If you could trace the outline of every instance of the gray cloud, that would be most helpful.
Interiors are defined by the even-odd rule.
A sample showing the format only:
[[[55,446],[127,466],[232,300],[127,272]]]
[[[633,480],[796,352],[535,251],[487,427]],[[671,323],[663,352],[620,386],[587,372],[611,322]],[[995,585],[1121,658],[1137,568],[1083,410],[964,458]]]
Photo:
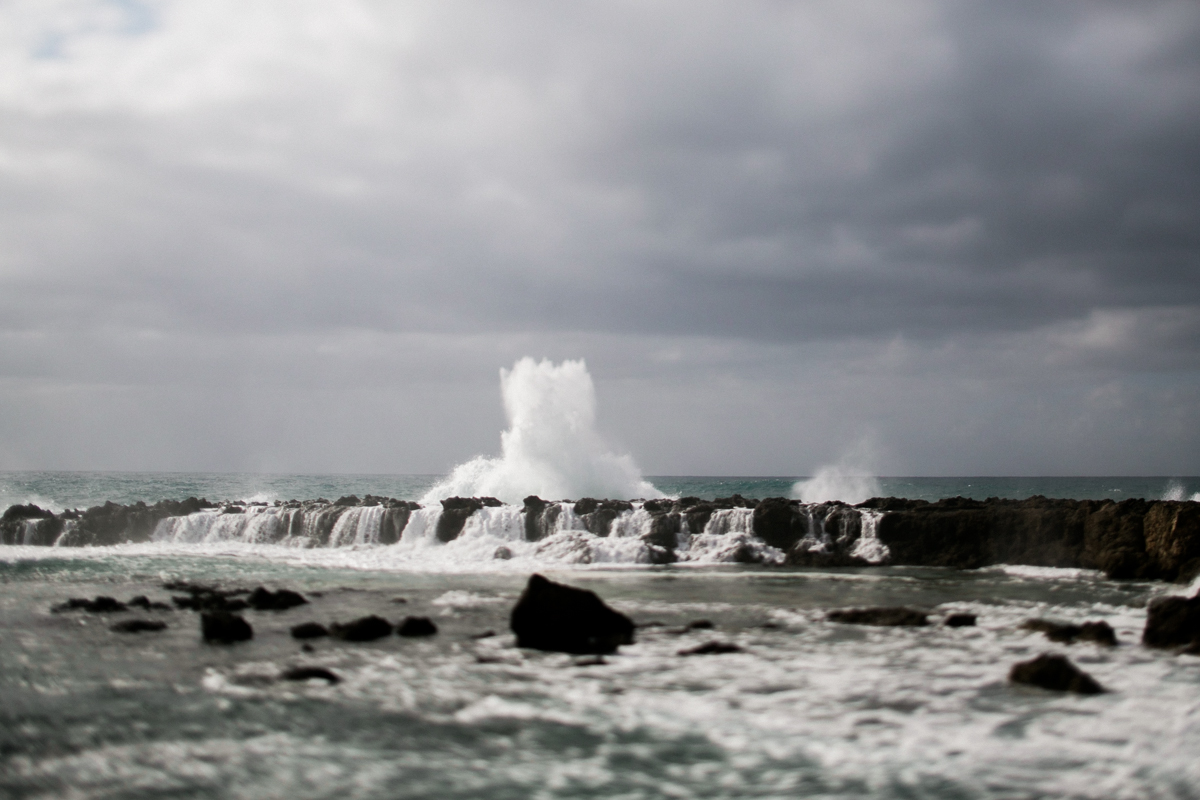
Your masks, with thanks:
[[[497,444],[496,370],[522,354],[589,358],[601,395],[601,421],[650,471],[804,473],[869,433],[886,472],[1200,472],[1195,455],[1200,307],[1200,13],[1192,3],[1054,5],[907,3],[470,4],[194,5],[163,3],[11,4],[0,13],[0,381],[0,466],[433,471]]]

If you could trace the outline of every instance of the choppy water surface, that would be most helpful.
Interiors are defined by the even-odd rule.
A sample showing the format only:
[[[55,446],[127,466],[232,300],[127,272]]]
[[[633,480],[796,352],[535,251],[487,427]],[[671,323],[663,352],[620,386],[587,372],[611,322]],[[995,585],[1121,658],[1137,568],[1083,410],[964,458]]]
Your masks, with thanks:
[[[296,563],[265,547],[212,552],[145,547],[72,550],[12,547],[0,555],[0,794],[35,797],[525,798],[530,797],[1196,797],[1200,766],[1200,658],[1147,650],[1138,645],[1147,597],[1181,587],[1107,581],[1087,572],[1003,568],[974,572],[888,568],[814,571],[719,567],[560,570],[550,577],[592,589],[640,624],[637,643],[598,664],[569,656],[517,650],[507,629],[507,615],[529,573],[515,569],[473,574],[408,573],[367,568],[371,562]],[[312,604],[284,612],[245,612],[257,631],[254,641],[224,648],[203,645],[192,612],[151,612],[171,625],[162,634],[113,634],[102,615],[48,613],[49,606],[70,596],[169,597],[160,584],[167,578],[292,587],[312,596]],[[355,644],[321,640],[306,654],[286,632],[297,622],[343,620],[367,614],[432,616],[442,630],[436,638]],[[1097,697],[1068,696],[1011,686],[1005,680],[1010,664],[1043,652],[1064,652],[1112,691]],[[1069,621],[1106,619],[1116,630],[1122,646],[1056,645],[1016,626],[1034,615]],[[866,628],[826,622],[826,608],[872,604],[909,605],[932,612],[928,628]],[[280,670],[300,663],[328,667],[344,678],[341,684],[279,682]],[[738,644],[744,653],[682,657],[678,651],[713,640]],[[951,629],[935,624],[951,610],[978,613],[979,627]],[[681,631],[685,623],[710,620],[714,629]]]

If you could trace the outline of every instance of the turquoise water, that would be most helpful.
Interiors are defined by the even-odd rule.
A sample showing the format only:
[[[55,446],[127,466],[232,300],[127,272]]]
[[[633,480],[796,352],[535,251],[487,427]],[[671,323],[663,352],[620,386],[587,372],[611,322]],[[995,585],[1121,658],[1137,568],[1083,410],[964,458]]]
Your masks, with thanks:
[[[213,500],[256,499],[267,500],[310,499],[372,494],[416,501],[444,476],[439,475],[271,474],[89,472],[1,472],[0,477],[0,509],[16,503],[32,502],[56,510],[88,507],[110,501],[120,503],[147,502],[196,496]],[[983,499],[990,497],[1023,498],[1036,495],[1059,498],[1092,499],[1164,498],[1187,499],[1200,492],[1200,476],[1134,477],[880,477],[878,481],[881,495],[934,501],[946,497],[961,496]],[[710,498],[740,494],[747,497],[789,496],[800,476],[649,476],[649,480],[666,494]]]

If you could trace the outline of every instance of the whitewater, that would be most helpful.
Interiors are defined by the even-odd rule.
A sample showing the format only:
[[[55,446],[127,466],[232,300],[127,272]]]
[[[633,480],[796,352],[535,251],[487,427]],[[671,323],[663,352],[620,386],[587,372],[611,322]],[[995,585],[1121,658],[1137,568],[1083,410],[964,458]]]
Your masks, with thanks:
[[[0,501],[23,510],[4,523],[17,539],[0,551],[0,796],[43,798],[233,797],[238,798],[778,798],[1194,798],[1200,795],[1200,657],[1141,645],[1147,604],[1158,597],[1196,594],[1197,583],[1108,578],[1098,570],[1000,563],[976,569],[894,565],[877,531],[886,511],[871,496],[924,499],[1050,496],[1147,505],[1157,501],[1184,515],[1200,497],[1197,478],[879,478],[850,456],[804,477],[644,477],[634,458],[609,446],[597,428],[595,387],[584,363],[522,360],[500,374],[507,423],[497,455],[479,457],[442,476],[256,476],[89,473],[0,474]],[[534,572],[593,591],[637,625],[633,643],[601,658],[516,648],[508,615]],[[286,610],[244,609],[254,638],[232,645],[206,644],[183,587],[204,585],[240,594],[259,586],[296,591],[308,602]],[[422,638],[297,640],[290,631],[302,622],[329,625],[366,616],[430,619],[438,633]],[[1015,684],[1007,679],[1012,664],[1046,653],[1065,655],[1108,691],[1088,697]],[[1110,624],[1118,644],[1055,641],[1023,624],[1032,619]],[[926,616],[925,626],[896,627],[844,624],[834,611],[867,606],[906,607]],[[100,597],[129,605],[124,611],[61,610],[68,600]],[[768,513],[788,513],[790,539],[772,546]],[[138,619],[159,629],[127,634],[113,627]],[[298,669],[333,678],[284,679]]]

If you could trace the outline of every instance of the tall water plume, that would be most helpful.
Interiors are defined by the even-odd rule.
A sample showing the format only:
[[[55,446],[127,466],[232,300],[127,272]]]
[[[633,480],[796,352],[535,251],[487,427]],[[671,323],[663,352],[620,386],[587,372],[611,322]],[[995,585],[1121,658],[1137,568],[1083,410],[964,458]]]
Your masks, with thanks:
[[[421,501],[427,505],[449,496],[493,496],[510,503],[520,503],[525,496],[535,494],[546,499],[578,498],[588,496],[626,499],[661,497],[662,493],[644,479],[631,456],[614,453],[595,429],[596,398],[592,379],[583,360],[568,360],[556,365],[548,360],[537,361],[527,356],[517,361],[511,370],[500,370],[501,392],[509,427],[501,434],[501,455],[495,458],[480,456],[456,467],[447,478],[432,488]]]

